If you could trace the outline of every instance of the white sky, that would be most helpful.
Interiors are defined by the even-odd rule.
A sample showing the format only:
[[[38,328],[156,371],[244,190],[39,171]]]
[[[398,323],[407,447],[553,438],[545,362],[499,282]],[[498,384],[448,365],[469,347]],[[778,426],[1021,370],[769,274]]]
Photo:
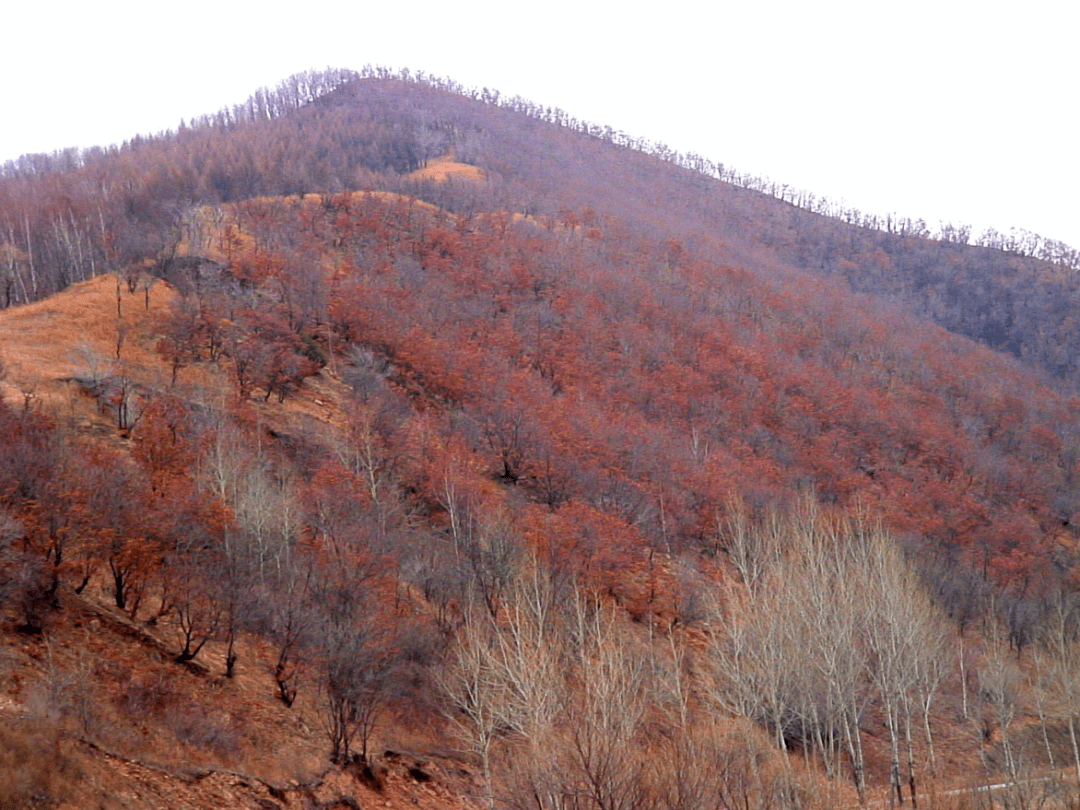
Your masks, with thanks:
[[[637,6],[610,0],[566,0],[513,4],[506,0],[245,2],[196,0],[164,4],[127,0],[35,0],[0,12],[5,41],[0,57],[0,162],[25,153],[120,142],[136,134],[175,128],[180,119],[215,111],[301,70],[330,66],[359,69],[367,63],[420,70],[564,109],[573,115],[855,205],[864,210],[996,228],[1022,227],[1080,248],[1080,136],[1080,69],[1077,62],[1080,4],[1066,0],[818,0],[674,0]]]

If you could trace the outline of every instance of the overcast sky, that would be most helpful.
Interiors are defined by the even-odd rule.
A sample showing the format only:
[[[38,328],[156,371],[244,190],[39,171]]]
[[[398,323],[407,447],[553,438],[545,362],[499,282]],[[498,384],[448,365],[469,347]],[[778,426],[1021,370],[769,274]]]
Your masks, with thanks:
[[[175,128],[180,119],[215,111],[301,70],[330,66],[359,69],[368,63],[427,72],[565,109],[573,115],[855,205],[863,210],[999,228],[1021,227],[1080,247],[1080,132],[1080,70],[1076,60],[1080,5],[1068,0],[979,0],[675,1],[637,5],[605,0],[564,0],[515,4],[491,0],[259,3],[199,0],[162,4],[121,0],[20,2],[0,14],[6,34],[0,54],[0,162],[24,153],[122,142],[133,135]]]

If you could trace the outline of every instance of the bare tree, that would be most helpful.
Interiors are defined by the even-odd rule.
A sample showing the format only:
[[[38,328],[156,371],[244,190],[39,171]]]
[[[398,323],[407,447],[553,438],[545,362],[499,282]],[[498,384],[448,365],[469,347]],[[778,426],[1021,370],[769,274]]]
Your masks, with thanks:
[[[857,577],[853,576],[854,557],[844,528],[829,519],[808,499],[792,514],[783,519],[774,515],[745,533],[759,536],[744,543],[777,549],[761,569],[758,588],[744,591],[730,600],[730,630],[718,632],[711,649],[718,679],[711,693],[720,705],[770,728],[778,747],[785,751],[793,740],[819,753],[828,774],[835,773],[841,749],[847,751],[854,781],[861,792],[865,785],[859,719],[865,697],[863,687],[867,663],[866,652],[859,635]]]
[[[912,723],[921,713],[930,742],[929,712],[934,693],[943,676],[944,622],[891,537],[864,517],[829,516],[807,498],[783,518],[774,515],[749,526],[736,517],[727,533],[737,549],[771,548],[761,567],[745,577],[758,585],[735,591],[728,600],[723,623],[717,625],[710,648],[716,679],[708,691],[718,706],[768,727],[781,751],[794,741],[819,756],[828,776],[834,776],[845,757],[860,796],[865,796],[866,780],[860,721],[870,697],[866,685],[872,684],[885,716],[890,738],[890,782],[894,800],[903,800],[900,777],[901,749],[905,743],[909,790],[914,800],[916,785]],[[736,555],[748,572],[748,556],[737,551]]]
[[[268,463],[253,465],[235,486],[235,498],[232,503],[241,531],[236,535],[234,552],[248,556],[258,580],[265,581],[270,573],[279,574],[290,566],[293,545],[302,525],[301,510],[292,480],[287,470],[272,468]]]
[[[538,743],[550,732],[563,700],[562,647],[564,643],[552,581],[533,559],[519,567],[516,586],[503,594],[502,609],[494,614],[486,604],[467,607],[439,681],[448,704],[448,718],[474,754],[479,757],[488,787],[488,801],[494,802],[492,760],[496,742],[507,737]]]
[[[980,731],[984,742],[990,742],[996,731],[999,736],[1007,776],[1011,785],[1015,787],[1020,780],[1019,761],[1010,730],[1019,710],[1021,676],[1018,665],[1010,654],[1008,632],[992,615],[986,620],[983,630],[983,659],[978,670],[979,693],[983,708]]]
[[[370,741],[387,695],[393,660],[388,634],[369,618],[342,623],[341,614],[335,614],[323,636],[321,645],[326,672],[322,690],[324,727],[331,744],[331,761],[344,765],[353,759],[353,742],[360,743],[356,753],[361,763],[368,764]]]
[[[183,646],[177,657],[177,661],[186,662],[194,660],[209,640],[216,639],[223,615],[223,607],[215,597],[214,589],[209,579],[200,568],[205,559],[188,561],[192,568],[180,577],[174,592],[174,608]]]
[[[263,609],[256,619],[256,624],[272,641],[275,653],[272,675],[278,690],[278,697],[287,706],[292,706],[297,696],[300,676],[303,670],[316,619],[313,608],[313,584],[314,572],[309,565],[294,564],[264,585],[266,595],[255,603]]]
[[[865,617],[865,632],[867,645],[873,657],[873,665],[870,670],[885,717],[890,739],[890,795],[902,803],[900,738],[905,744],[909,792],[913,804],[917,803],[917,783],[913,753],[912,716],[916,711],[923,710],[928,742],[932,740],[929,729],[929,705],[941,674],[941,663],[946,656],[944,620],[925,592],[916,573],[903,557],[897,545],[882,528],[870,525],[862,533],[862,550],[869,587],[867,603],[860,608]]]
[[[630,637],[622,623],[607,609],[579,593],[574,601],[573,658],[580,681],[568,726],[570,742],[567,758],[566,795],[578,794],[595,810],[634,810],[645,805],[648,800],[641,776],[643,768],[639,738],[651,697],[648,657],[644,649]]]
[[[725,505],[725,517],[716,519],[716,528],[718,543],[727,554],[747,588],[756,590],[764,574],[776,561],[774,555],[779,546],[771,541],[780,539],[777,531],[767,531],[780,528],[774,519],[772,527],[755,526],[745,502],[738,498],[731,498]]]
[[[23,631],[37,633],[44,629],[47,617],[53,606],[53,596],[50,592],[50,579],[45,562],[41,557],[30,553],[17,542],[25,535],[25,525],[5,509],[0,509],[0,608],[13,607],[18,615],[18,627]]]
[[[1080,746],[1077,727],[1080,722],[1080,637],[1078,619],[1080,604],[1076,594],[1068,594],[1060,590],[1051,597],[1049,614],[1040,639],[1041,658],[1045,658],[1045,686],[1058,707],[1059,714],[1064,715],[1068,729],[1078,792],[1080,792]]]

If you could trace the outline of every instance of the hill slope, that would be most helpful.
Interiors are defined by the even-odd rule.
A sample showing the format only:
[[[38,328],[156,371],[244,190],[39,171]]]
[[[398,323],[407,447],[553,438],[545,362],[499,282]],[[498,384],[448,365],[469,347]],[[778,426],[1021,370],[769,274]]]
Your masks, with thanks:
[[[451,82],[392,76],[384,72],[307,74],[165,137],[137,139],[114,153],[91,150],[80,167],[71,154],[12,164],[0,187],[5,302],[25,302],[98,272],[139,260],[163,260],[174,254],[185,212],[194,204],[238,201],[258,196],[364,189],[403,190],[453,212],[503,210],[529,215],[588,210],[613,217],[652,239],[676,239],[698,259],[773,275],[810,270],[903,306],[912,313],[1048,369],[1065,380],[1074,380],[1080,337],[1066,310],[1077,302],[1075,250],[1028,236],[986,234],[975,248],[966,229],[949,225],[933,239],[924,223],[836,210],[809,195],[792,196],[786,187],[742,175],[697,156],[687,156],[519,99],[506,99],[493,92],[469,92]],[[488,174],[486,183],[435,180],[424,164],[450,154]]]
[[[0,606],[10,670],[3,707],[14,720],[9,769],[76,803],[102,797],[71,789],[75,772],[127,789],[187,791],[194,806],[234,792],[237,802],[350,806],[386,773],[392,802],[459,794],[467,801],[684,810],[691,791],[704,806],[836,806],[873,790],[912,791],[927,772],[1004,774],[1019,791],[1021,770],[1067,759],[1075,612],[1078,402],[1044,372],[919,317],[932,302],[949,319],[937,258],[955,255],[957,298],[984,260],[1068,287],[1067,277],[1030,259],[832,222],[598,136],[427,84],[364,78],[274,115],[244,114],[98,156],[68,173],[5,180],[7,300],[43,299],[0,311],[4,401],[0,409]],[[326,790],[268,793],[318,776]],[[51,749],[65,769],[30,769]],[[406,764],[379,753],[404,747],[418,755]]]

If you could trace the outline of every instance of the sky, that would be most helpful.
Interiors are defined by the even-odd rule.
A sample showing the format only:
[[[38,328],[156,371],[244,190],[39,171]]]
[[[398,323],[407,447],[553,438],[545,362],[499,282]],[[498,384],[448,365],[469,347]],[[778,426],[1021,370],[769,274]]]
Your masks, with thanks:
[[[1080,248],[1080,75],[1075,38],[1080,28],[1080,4],[1063,1],[893,0],[668,0],[637,5],[605,0],[569,0],[516,4],[491,0],[380,2],[186,0],[183,4],[122,0],[38,0],[5,10],[0,17],[7,34],[0,58],[0,163],[26,153],[115,143],[178,126],[179,121],[230,106],[298,71],[330,66],[357,69],[370,64],[425,72],[563,109],[574,116],[847,203],[869,213],[887,213],[1004,231],[1017,226]]]

